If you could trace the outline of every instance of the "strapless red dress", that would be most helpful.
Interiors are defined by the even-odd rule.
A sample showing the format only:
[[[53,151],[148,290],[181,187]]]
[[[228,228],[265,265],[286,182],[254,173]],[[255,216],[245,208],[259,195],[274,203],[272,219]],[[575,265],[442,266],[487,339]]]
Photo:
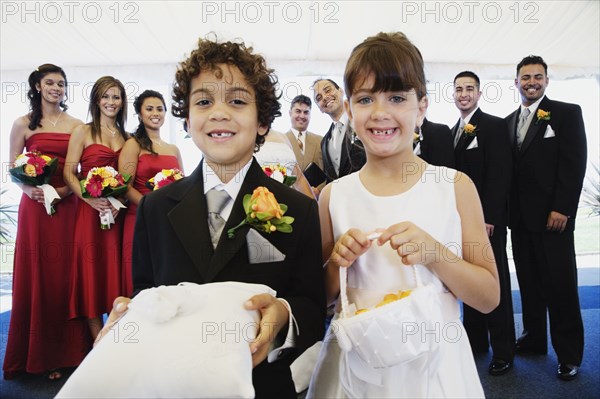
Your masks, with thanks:
[[[79,201],[77,212],[74,241],[73,273],[70,302],[70,316],[74,318],[79,317],[94,318],[110,312],[115,298],[123,294],[121,287],[121,267],[122,229],[125,210],[120,212],[109,230],[101,230],[100,225],[99,212],[83,201]],[[120,151],[114,151],[109,147],[99,144],[92,144],[84,149],[80,161],[82,179],[94,167],[110,166],[117,169],[118,158]]]
[[[138,159],[136,174],[133,184],[133,188],[137,190],[143,195],[148,194],[152,190],[146,187],[146,182],[163,169],[180,169],[181,167],[176,156],[168,155],[164,155],[142,154]],[[123,274],[122,277],[122,289],[126,296],[130,296],[133,290],[133,286],[131,269],[133,242],[134,231],[137,209],[137,205],[130,202],[125,217],[123,232],[122,267]]]
[[[5,379],[10,379],[20,372],[41,373],[60,368],[78,366],[91,348],[92,343],[87,324],[84,320],[69,320],[69,291],[72,262],[73,239],[78,199],[74,194],[63,199],[54,206],[56,213],[51,216],[47,215],[44,205],[30,199],[27,195],[23,194],[20,202],[15,247],[11,317],[3,369]],[[25,141],[26,151],[37,150],[59,160],[59,166],[50,183],[55,187],[65,186],[62,175],[70,135],[58,133],[37,133]]]

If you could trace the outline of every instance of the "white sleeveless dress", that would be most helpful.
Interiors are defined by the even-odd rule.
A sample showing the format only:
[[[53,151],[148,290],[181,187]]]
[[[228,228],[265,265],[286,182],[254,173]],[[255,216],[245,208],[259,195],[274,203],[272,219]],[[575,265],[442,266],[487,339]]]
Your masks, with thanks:
[[[456,206],[454,183],[455,170],[428,165],[420,181],[407,191],[398,195],[384,197],[372,195],[361,183],[358,172],[348,175],[336,181],[332,186],[329,208],[335,241],[351,227],[367,232],[403,221],[410,221],[458,254],[462,254],[461,221]],[[432,374],[425,357],[417,359],[410,363],[376,370],[382,375],[382,386],[364,383],[352,384],[361,391],[356,393],[359,397],[378,398],[458,397],[462,398],[485,397],[479,378],[466,332],[460,320],[458,300],[452,294],[446,294],[443,308],[444,324],[434,333],[439,340],[442,353],[440,364]],[[381,247],[374,245],[348,269],[348,300],[359,308],[369,308],[379,302],[386,293],[415,288],[415,280],[412,268],[404,266],[396,252],[387,244]],[[339,381],[339,367],[342,354],[333,333],[328,330],[321,350],[317,366],[311,380],[307,398],[346,398]],[[442,293],[448,291],[437,276],[424,266],[416,265],[424,284],[434,284]]]
[[[272,166],[279,164],[286,167],[287,175],[290,176],[294,175],[293,171],[297,161],[292,148],[287,144],[280,142],[274,142],[266,141],[260,148],[258,152],[254,154],[255,157],[261,166]]]

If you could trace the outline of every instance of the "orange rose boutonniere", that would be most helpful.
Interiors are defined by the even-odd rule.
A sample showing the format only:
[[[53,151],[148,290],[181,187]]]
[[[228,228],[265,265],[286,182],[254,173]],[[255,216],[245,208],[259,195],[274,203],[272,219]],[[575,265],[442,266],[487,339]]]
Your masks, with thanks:
[[[238,225],[228,230],[228,237],[232,239],[235,235],[235,230],[244,225],[247,224],[259,231],[263,233],[271,233],[277,231],[288,233],[292,232],[292,228],[291,224],[294,222],[294,218],[289,216],[283,216],[288,209],[287,205],[278,203],[274,195],[265,187],[259,185],[252,194],[246,194],[243,199],[243,204],[246,214],[246,218]]]
[[[476,134],[477,126],[469,123],[468,123],[464,126],[463,130],[464,134],[469,137],[473,137],[477,135]]]
[[[538,109],[536,114],[537,120],[538,123],[543,120],[544,121],[549,121],[551,118],[551,114],[549,111],[541,110],[543,109]]]

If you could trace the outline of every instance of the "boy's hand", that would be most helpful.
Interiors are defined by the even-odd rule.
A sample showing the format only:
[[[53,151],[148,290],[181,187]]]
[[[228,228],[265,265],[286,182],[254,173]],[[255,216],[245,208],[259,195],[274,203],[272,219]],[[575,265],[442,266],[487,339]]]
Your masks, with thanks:
[[[251,297],[245,304],[245,308],[249,310],[259,310],[261,317],[256,339],[250,345],[252,356],[253,367],[255,367],[266,359],[272,346],[271,344],[275,339],[283,327],[288,325],[289,319],[289,314],[288,310],[284,304],[271,295],[267,294],[261,294]]]
[[[131,299],[126,297],[117,297],[113,303],[113,308],[109,315],[106,323],[102,329],[99,333],[93,345],[96,346],[100,341],[119,320],[126,314],[128,309],[128,305],[131,301]]]

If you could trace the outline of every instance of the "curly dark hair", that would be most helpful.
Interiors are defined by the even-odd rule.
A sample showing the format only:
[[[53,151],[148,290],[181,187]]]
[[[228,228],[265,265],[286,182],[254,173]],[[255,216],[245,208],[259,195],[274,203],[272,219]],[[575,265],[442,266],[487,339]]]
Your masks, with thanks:
[[[140,146],[141,148],[146,150],[155,155],[157,154],[153,149],[152,141],[149,137],[145,126],[141,120],[132,136]],[[139,119],[144,101],[148,98],[158,98],[162,103],[166,111],[166,106],[165,101],[161,93],[153,90],[146,90],[136,97],[133,105],[135,111]]]
[[[39,127],[42,127],[41,122],[43,115],[41,106],[42,98],[40,91],[36,87],[47,74],[52,73],[60,73],[64,79],[65,83],[65,99],[67,99],[67,91],[66,89],[68,84],[66,74],[62,68],[53,64],[42,64],[29,75],[28,79],[29,89],[27,94],[30,104],[29,123],[28,127],[30,130],[34,130]],[[64,100],[60,102],[60,107],[65,112],[68,108]]]
[[[215,71],[217,77],[223,76],[218,64],[227,64],[236,66],[256,93],[256,102],[259,126],[267,127],[267,135],[275,118],[281,116],[279,98],[282,96],[277,94],[278,79],[273,70],[267,67],[264,57],[258,54],[253,54],[253,47],[248,47],[243,43],[238,43],[229,41],[221,43],[211,40],[199,38],[197,49],[192,51],[189,57],[178,65],[172,95],[173,103],[171,111],[173,116],[184,119],[189,118],[189,103],[191,80],[204,71]],[[266,135],[262,136],[256,135],[256,150],[264,143]]]

